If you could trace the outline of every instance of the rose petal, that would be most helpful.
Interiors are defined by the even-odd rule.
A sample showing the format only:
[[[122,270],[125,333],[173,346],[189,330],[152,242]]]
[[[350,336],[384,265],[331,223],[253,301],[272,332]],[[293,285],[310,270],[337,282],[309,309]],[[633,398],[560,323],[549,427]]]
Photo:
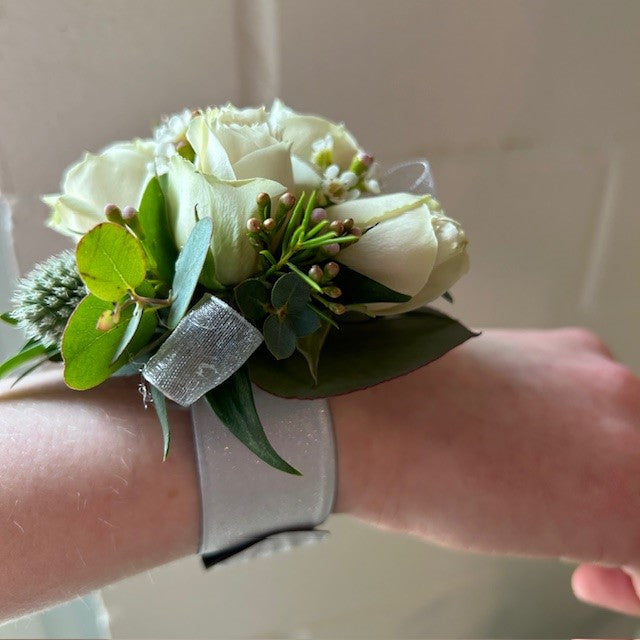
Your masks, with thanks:
[[[435,263],[437,252],[437,239],[431,223],[431,215],[426,205],[421,205],[396,216],[384,219],[364,234],[358,242],[340,252],[337,257],[338,261],[357,271],[398,292],[413,296],[424,287]],[[331,207],[330,212],[333,218],[334,210],[347,206],[352,203]]]

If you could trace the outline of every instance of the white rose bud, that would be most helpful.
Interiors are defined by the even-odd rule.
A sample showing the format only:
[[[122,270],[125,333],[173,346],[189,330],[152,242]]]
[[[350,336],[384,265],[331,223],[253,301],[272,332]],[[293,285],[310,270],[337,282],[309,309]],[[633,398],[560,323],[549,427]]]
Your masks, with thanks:
[[[398,292],[411,296],[410,302],[397,304],[379,303],[368,305],[368,309],[377,315],[385,315],[403,313],[421,306],[439,297],[453,285],[469,268],[466,237],[459,223],[439,213],[432,213],[425,203],[425,198],[405,193],[396,193],[351,201],[328,208],[329,217],[336,220],[352,218],[357,226],[366,231],[356,243],[342,250],[336,259],[347,266]]]
[[[104,209],[107,204],[112,204],[121,209],[128,205],[138,206],[148,182],[153,175],[149,168],[152,164],[155,145],[149,141],[135,140],[134,141],[114,144],[106,148],[98,155],[86,154],[83,160],[67,169],[62,184],[62,193],[44,196],[43,200],[51,209],[48,225],[60,233],[78,238],[99,223],[106,220]]]

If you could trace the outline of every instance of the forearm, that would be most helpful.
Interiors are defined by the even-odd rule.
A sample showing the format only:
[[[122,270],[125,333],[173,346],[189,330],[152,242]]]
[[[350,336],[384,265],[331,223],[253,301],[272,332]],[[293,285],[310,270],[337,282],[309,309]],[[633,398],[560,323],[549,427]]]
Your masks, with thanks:
[[[130,575],[197,551],[200,520],[199,494],[188,411],[176,411],[172,416],[172,443],[169,458],[163,463],[161,436],[154,410],[144,410],[141,396],[130,379],[114,379],[94,391],[73,393],[64,386],[57,371],[46,375],[32,377],[10,392],[6,383],[0,388],[0,498],[2,542],[0,549],[0,619],[6,619],[69,598]]]

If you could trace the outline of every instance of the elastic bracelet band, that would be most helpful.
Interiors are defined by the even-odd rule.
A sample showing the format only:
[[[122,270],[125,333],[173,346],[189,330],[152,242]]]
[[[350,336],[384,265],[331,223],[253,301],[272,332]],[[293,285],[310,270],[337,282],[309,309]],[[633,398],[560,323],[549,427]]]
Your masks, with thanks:
[[[329,407],[326,400],[300,400],[279,398],[255,388],[256,406],[269,441],[282,456],[303,473],[302,477],[286,474],[269,466],[262,461],[223,426],[204,399],[192,405],[192,420],[202,504],[202,528],[199,552],[205,566],[263,556],[326,539],[328,532],[313,529],[328,517],[334,504],[336,488],[336,448]]]

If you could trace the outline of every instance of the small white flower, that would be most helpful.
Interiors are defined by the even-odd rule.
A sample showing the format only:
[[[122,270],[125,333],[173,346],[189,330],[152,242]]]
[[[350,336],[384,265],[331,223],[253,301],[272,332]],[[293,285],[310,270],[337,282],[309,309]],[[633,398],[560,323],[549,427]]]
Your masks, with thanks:
[[[327,133],[324,137],[317,140],[312,143],[312,162],[322,169],[326,169],[333,164],[333,153],[334,141],[332,135]]]
[[[178,153],[177,145],[182,142],[186,142],[186,132],[194,114],[190,109],[186,109],[181,112],[162,117],[162,123],[153,129],[153,138],[155,145],[155,163],[151,168],[154,172],[161,173],[165,173],[168,169],[168,159]]]
[[[380,184],[378,178],[378,172],[379,164],[374,162],[368,169],[362,177],[362,184],[366,192],[371,193],[376,195],[381,193],[381,189]]]
[[[321,192],[328,201],[334,204],[340,204],[359,197],[360,191],[355,186],[358,182],[358,178],[355,173],[348,171],[340,173],[340,169],[338,165],[332,164],[325,170],[321,185]]]

